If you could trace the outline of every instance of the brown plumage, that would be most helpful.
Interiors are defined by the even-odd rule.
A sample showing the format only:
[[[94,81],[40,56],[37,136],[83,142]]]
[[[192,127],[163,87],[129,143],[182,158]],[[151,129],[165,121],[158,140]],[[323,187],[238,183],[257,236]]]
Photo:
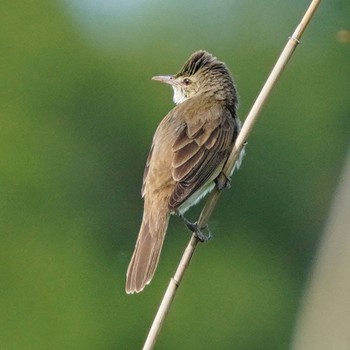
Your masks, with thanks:
[[[160,76],[152,78],[172,85],[174,92],[174,101],[177,105],[169,112],[159,125],[156,131],[146,164],[143,180],[142,193],[144,200],[144,210],[142,222],[135,248],[127,273],[126,293],[140,292],[151,280],[157,266],[170,215],[175,213],[181,215],[215,186],[215,180],[221,172],[240,129],[240,122],[236,115],[237,93],[231,76],[225,64],[221,62],[204,50],[193,53],[178,74],[171,76]]]

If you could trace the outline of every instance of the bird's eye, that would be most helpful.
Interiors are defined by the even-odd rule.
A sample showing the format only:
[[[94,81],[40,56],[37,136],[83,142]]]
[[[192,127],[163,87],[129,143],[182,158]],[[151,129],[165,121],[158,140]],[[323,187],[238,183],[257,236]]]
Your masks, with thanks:
[[[183,84],[187,86],[191,84],[192,82],[190,79],[186,78],[183,80]]]

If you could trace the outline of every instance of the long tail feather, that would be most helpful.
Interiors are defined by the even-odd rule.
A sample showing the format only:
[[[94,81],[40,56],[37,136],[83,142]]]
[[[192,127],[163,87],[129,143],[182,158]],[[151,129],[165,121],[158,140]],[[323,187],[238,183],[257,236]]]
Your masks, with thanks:
[[[143,290],[146,285],[149,284],[152,279],[157,266],[165,235],[169,219],[169,213],[165,211],[163,212],[158,212],[153,219],[153,217],[144,216],[133,255],[130,262],[127,272],[126,289],[126,293],[131,294],[136,292],[137,293]]]

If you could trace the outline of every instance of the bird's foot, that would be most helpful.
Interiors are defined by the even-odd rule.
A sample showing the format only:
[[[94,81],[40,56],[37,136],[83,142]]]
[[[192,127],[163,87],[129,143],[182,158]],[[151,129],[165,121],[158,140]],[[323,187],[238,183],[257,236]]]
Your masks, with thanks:
[[[212,236],[211,233],[208,228],[208,225],[205,225],[205,227],[200,228],[197,223],[198,222],[193,223],[188,220],[182,215],[180,216],[189,230],[194,233],[195,236],[199,241],[204,242],[205,242],[211,239]],[[203,233],[203,230],[207,230],[208,233],[207,234]]]
[[[218,190],[229,189],[231,188],[231,178],[227,176],[222,172],[215,180],[215,183],[218,189]]]
[[[192,227],[191,231],[194,232],[195,236],[198,240],[202,242],[206,242],[210,240],[212,237],[212,235],[208,227],[208,225],[205,225],[205,227],[201,228],[200,229],[198,225],[197,222],[193,223],[191,227]],[[203,229],[207,231],[207,234],[203,233]]]

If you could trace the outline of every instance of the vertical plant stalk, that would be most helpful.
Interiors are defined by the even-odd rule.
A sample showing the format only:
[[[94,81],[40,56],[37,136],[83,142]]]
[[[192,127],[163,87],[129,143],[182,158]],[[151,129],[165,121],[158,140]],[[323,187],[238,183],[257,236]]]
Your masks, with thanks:
[[[248,137],[256,122],[262,108],[277,81],[295,50],[300,41],[301,37],[315,12],[321,0],[312,0],[301,21],[288,41],[268,78],[249,113],[236,140],[235,144],[221,175],[228,178],[239,155],[245,144]],[[143,350],[149,350],[153,349],[161,329],[164,320],[169,310],[174,297],[199,241],[193,234],[189,243],[182,257],[174,276],[170,281],[152,325],[144,345]],[[220,197],[221,191],[215,188],[211,193],[200,215],[198,222],[198,226],[202,228],[206,227],[209,219]]]

